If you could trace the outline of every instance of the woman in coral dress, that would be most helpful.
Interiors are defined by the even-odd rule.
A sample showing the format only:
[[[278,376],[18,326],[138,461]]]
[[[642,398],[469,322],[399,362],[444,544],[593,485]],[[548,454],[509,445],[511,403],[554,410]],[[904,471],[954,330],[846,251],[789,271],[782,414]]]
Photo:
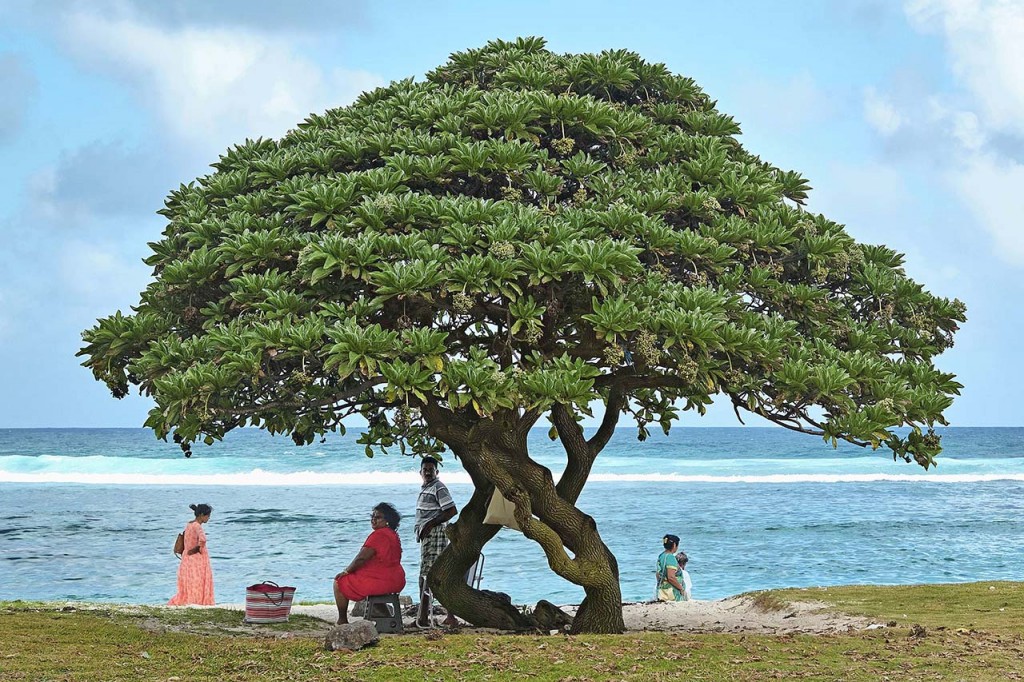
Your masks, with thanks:
[[[402,549],[396,532],[401,516],[391,504],[381,503],[374,507],[370,517],[373,530],[356,556],[345,570],[335,576],[334,593],[338,610],[338,624],[348,623],[347,614],[348,606],[351,601],[360,601],[369,596],[401,592],[407,582],[401,562]]]
[[[177,592],[167,605],[214,605],[213,575],[207,547],[206,537],[201,525],[209,521],[213,508],[207,504],[189,505],[195,514],[195,519],[186,525],[184,533],[184,549],[177,575]]]

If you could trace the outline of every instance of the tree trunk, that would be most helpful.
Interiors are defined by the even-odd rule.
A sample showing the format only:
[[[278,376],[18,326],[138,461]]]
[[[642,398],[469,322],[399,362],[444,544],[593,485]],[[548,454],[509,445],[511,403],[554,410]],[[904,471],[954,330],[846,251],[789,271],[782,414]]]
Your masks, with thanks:
[[[605,584],[585,588],[586,595],[575,616],[570,630],[571,634],[590,633],[621,633],[625,630],[622,608],[622,603],[617,562],[609,550],[607,554],[613,578]]]
[[[576,614],[570,629],[570,634],[596,633],[607,634],[619,634],[625,630],[620,593],[617,579],[606,592],[593,588],[589,589],[587,597],[580,606]]]
[[[451,413],[428,405],[432,432],[450,446],[474,481],[475,493],[460,514],[459,521],[449,529],[450,547],[441,555],[427,579],[441,603],[457,615],[474,624],[507,629],[531,628],[533,620],[499,599],[468,587],[463,579],[485,543],[497,532],[498,526],[483,526],[482,520],[494,486],[516,506],[516,519],[525,536],[541,545],[551,569],[567,580],[584,588],[585,596],[571,629],[572,633],[621,633],[624,629],[617,561],[599,536],[594,519],[575,507],[575,501],[584,484],[594,458],[604,443],[594,448],[563,427],[563,442],[573,441],[566,473],[572,483],[560,491],[554,483],[551,471],[528,457],[527,434],[539,415],[522,416],[512,411],[494,418],[459,422],[449,418]]]
[[[585,595],[571,629],[572,633],[618,634],[625,630],[617,562],[601,538],[595,520],[558,496],[549,478],[548,485],[535,490],[530,486],[530,497],[535,501],[533,508],[539,519],[555,531],[561,544],[575,555],[572,562],[574,570],[560,570],[561,561],[552,562],[552,554],[543,540],[538,540],[548,555],[549,564],[556,573],[584,588]],[[557,548],[556,553],[565,556],[564,550]]]
[[[520,610],[491,593],[475,589],[466,584],[465,574],[479,558],[482,548],[498,531],[501,527],[482,523],[493,487],[484,482],[477,486],[471,499],[461,510],[457,522],[449,526],[448,533],[450,543],[438,558],[427,577],[427,582],[436,598],[447,610],[475,626],[509,630],[529,629],[535,626],[533,619],[523,614]]]
[[[516,519],[524,534],[539,543],[546,554],[550,568],[567,580],[583,587],[586,595],[579,609],[583,617],[572,625],[572,633],[621,633],[624,629],[617,563],[601,539],[594,520],[558,494],[550,471],[529,458],[524,437],[520,443],[513,438],[482,439],[476,454],[482,471],[516,507]]]

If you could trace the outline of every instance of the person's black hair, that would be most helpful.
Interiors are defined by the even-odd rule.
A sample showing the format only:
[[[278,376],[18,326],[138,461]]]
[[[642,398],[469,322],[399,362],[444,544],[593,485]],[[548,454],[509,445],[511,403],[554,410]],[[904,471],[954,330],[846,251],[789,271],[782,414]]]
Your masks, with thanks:
[[[212,513],[213,509],[209,504],[192,504],[188,506],[193,510],[196,516],[208,515]]]
[[[666,534],[663,538],[663,545],[664,549],[668,550],[673,546],[678,545],[680,539],[678,536],[671,534]]]
[[[676,555],[677,562],[682,569],[688,562],[688,557],[685,552],[679,551]]]
[[[424,463],[433,463],[438,469],[442,466],[441,462],[435,458],[430,456],[423,456],[421,462],[421,469]]]
[[[397,531],[401,520],[401,516],[394,506],[388,503],[382,502],[373,508],[373,510],[379,512],[383,517],[389,528]]]

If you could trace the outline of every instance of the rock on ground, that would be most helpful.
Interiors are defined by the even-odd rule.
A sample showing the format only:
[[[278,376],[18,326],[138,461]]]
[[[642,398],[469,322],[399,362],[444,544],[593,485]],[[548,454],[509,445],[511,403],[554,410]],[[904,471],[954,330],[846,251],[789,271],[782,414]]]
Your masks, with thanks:
[[[375,626],[372,621],[361,620],[352,623],[337,625],[326,634],[324,645],[327,650],[332,651],[342,650],[355,651],[379,642],[379,636]]]

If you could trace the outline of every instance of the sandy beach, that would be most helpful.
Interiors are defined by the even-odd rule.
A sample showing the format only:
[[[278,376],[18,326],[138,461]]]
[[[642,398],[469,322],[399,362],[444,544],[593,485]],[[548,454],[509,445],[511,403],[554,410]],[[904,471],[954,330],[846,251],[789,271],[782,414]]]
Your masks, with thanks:
[[[657,631],[699,633],[803,634],[822,634],[879,628],[885,625],[865,618],[829,611],[826,604],[818,602],[797,602],[785,604],[781,609],[767,608],[758,604],[751,596],[739,596],[718,600],[698,600],[674,603],[650,602],[627,603],[623,605],[624,620],[628,632]],[[292,614],[311,616],[332,625],[338,614],[333,604],[293,605]],[[244,611],[244,603],[224,603],[212,607]],[[408,632],[422,632],[417,628],[412,628],[412,618],[407,616],[404,620]],[[465,626],[460,630],[493,632],[493,630]],[[561,606],[568,613],[574,613],[576,605]]]

